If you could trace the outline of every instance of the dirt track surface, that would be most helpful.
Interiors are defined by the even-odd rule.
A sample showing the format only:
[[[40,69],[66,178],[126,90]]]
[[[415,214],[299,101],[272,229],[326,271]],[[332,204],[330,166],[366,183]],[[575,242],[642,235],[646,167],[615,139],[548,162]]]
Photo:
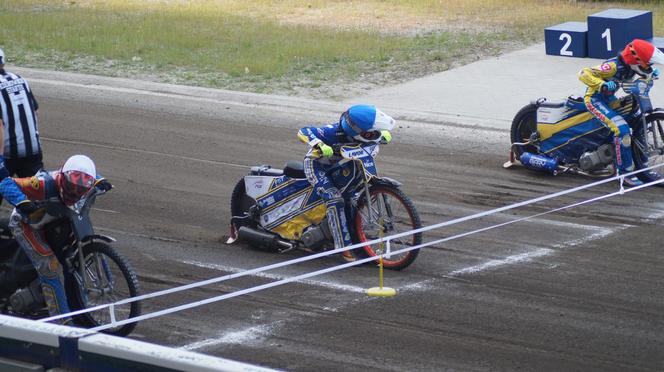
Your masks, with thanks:
[[[376,267],[359,267],[142,322],[131,336],[137,339],[285,370],[334,370],[587,371],[662,370],[664,366],[664,299],[661,239],[664,189],[650,189],[530,220],[423,249],[414,265],[402,272],[386,272],[386,284],[399,290],[395,299],[372,299],[361,291],[378,283]],[[237,106],[154,95],[59,88],[54,85],[32,84],[41,104],[40,121],[47,166],[55,167],[72,153],[87,153],[96,160],[98,169],[116,185],[113,191],[99,200],[93,218],[100,231],[118,238],[117,248],[130,259],[139,274],[145,293],[299,257],[304,253],[277,255],[254,251],[242,245],[223,245],[228,229],[230,192],[251,165],[267,163],[277,166],[301,157],[306,148],[296,140],[296,130],[308,122],[304,117],[250,106]],[[403,190],[415,201],[425,225],[461,217],[591,182],[588,178],[561,176],[556,178],[519,169],[502,170],[509,134],[489,129],[401,122],[392,144],[383,147],[376,163],[384,175],[403,181]],[[145,312],[202,299],[338,264],[336,256],[146,302]],[[617,190],[614,184],[425,234],[426,241],[523,217]]]

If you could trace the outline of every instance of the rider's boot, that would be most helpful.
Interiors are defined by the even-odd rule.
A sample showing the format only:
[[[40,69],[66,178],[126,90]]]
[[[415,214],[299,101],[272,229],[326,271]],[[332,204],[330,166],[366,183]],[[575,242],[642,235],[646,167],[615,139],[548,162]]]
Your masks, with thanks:
[[[640,180],[635,176],[630,176],[632,177],[625,177],[623,181],[623,185],[627,187],[633,187],[643,185],[643,182]]]
[[[344,262],[354,262],[358,259],[357,258],[352,252],[352,250],[348,250],[341,253],[341,256]]]

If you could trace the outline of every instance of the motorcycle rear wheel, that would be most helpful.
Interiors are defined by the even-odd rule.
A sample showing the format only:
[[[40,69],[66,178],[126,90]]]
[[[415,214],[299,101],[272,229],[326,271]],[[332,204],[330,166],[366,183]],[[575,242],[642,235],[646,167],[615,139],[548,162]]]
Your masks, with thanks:
[[[392,186],[381,185],[370,187],[371,205],[374,206],[380,203],[380,208],[372,207],[373,213],[382,212],[378,218],[383,218],[382,236],[388,236],[422,227],[420,217],[410,198],[397,188]],[[361,198],[354,219],[354,226],[355,244],[380,238],[381,233],[380,227],[370,222],[369,211],[366,198]],[[396,270],[403,270],[414,262],[419,253],[419,248],[403,253],[392,254],[389,258],[383,257],[383,264],[385,268]],[[394,251],[422,244],[422,234],[418,233],[392,240],[390,250]],[[381,247],[368,245],[353,251],[363,257],[377,257]]]
[[[515,116],[512,122],[511,129],[511,144],[528,142],[533,134],[537,132],[537,125],[536,121],[537,105],[533,104],[528,105],[523,107]],[[538,154],[538,149],[533,145],[518,146],[511,146],[517,159],[519,159],[523,152],[529,152],[534,154]]]
[[[75,311],[103,304],[113,303],[128,298],[138,296],[140,291],[138,279],[136,274],[128,262],[113,248],[107,244],[100,242],[94,242],[82,247],[85,261],[85,282],[86,288],[82,291],[77,280],[73,278],[67,282],[67,296],[71,311]],[[87,328],[92,328],[110,323],[110,313],[108,308],[79,315],[72,317],[75,323]],[[116,320],[122,320],[139,316],[141,312],[141,304],[137,301],[114,307]],[[120,336],[125,336],[132,332],[138,323],[134,322],[102,331],[104,333]],[[79,273],[79,261],[75,260],[75,271]]]
[[[255,203],[254,199],[253,199],[246,194],[245,181],[243,177],[236,184],[232,192],[231,199],[231,217],[236,217],[233,223],[237,229],[242,226],[253,226],[256,224],[248,218],[242,219],[236,218],[240,217],[248,216],[250,209]]]
[[[251,218],[250,213],[250,209],[256,204],[255,200],[246,194],[246,191],[244,178],[241,178],[236,184],[233,190],[231,198],[231,213],[233,228],[239,230],[241,226],[246,226],[254,228],[258,225],[256,221]],[[258,245],[247,242],[251,248],[269,252],[276,252],[276,248]]]

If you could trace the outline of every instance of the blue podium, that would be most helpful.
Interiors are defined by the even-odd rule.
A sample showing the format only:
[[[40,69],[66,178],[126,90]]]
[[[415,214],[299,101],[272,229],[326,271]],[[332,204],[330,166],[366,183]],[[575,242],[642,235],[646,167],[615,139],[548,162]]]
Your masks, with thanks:
[[[592,58],[607,59],[615,56],[630,42],[635,38],[644,39],[651,39],[653,36],[652,12],[640,10],[618,9],[608,9],[608,10],[593,14],[588,17],[588,33],[587,37],[588,49],[588,56]]]
[[[655,47],[664,52],[664,38],[659,37],[655,37],[651,39],[646,39],[646,41],[648,41],[652,43]]]
[[[583,22],[567,22],[565,23],[545,28],[545,47],[547,55],[551,55],[575,57],[587,57],[587,36],[588,30],[587,23]]]

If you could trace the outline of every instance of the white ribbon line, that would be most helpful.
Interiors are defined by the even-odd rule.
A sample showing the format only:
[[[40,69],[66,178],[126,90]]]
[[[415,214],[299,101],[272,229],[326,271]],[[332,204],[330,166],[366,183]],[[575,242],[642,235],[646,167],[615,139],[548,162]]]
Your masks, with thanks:
[[[624,190],[623,183],[624,178],[628,177],[663,166],[664,163],[636,171],[602,180],[588,184],[487,211],[421,228],[333,250],[318,253],[299,258],[206,280],[130,298],[111,303],[37,320],[41,322],[46,322],[91,312],[143,300],[217,283],[316,259],[369,245],[384,243],[402,237],[432,230],[491,215],[587,189],[616,180],[620,180],[620,187],[618,191],[569,205],[533,215],[425,243],[415,246],[393,251],[389,255],[404,253],[425,247],[493,229],[558,211],[638,190],[658,184],[664,183],[664,178],[659,180],[630,188]],[[377,260],[378,255],[352,262],[273,282],[211,298],[123,320],[92,328],[92,330],[103,330],[180,311],[288,283],[366,263]]]

